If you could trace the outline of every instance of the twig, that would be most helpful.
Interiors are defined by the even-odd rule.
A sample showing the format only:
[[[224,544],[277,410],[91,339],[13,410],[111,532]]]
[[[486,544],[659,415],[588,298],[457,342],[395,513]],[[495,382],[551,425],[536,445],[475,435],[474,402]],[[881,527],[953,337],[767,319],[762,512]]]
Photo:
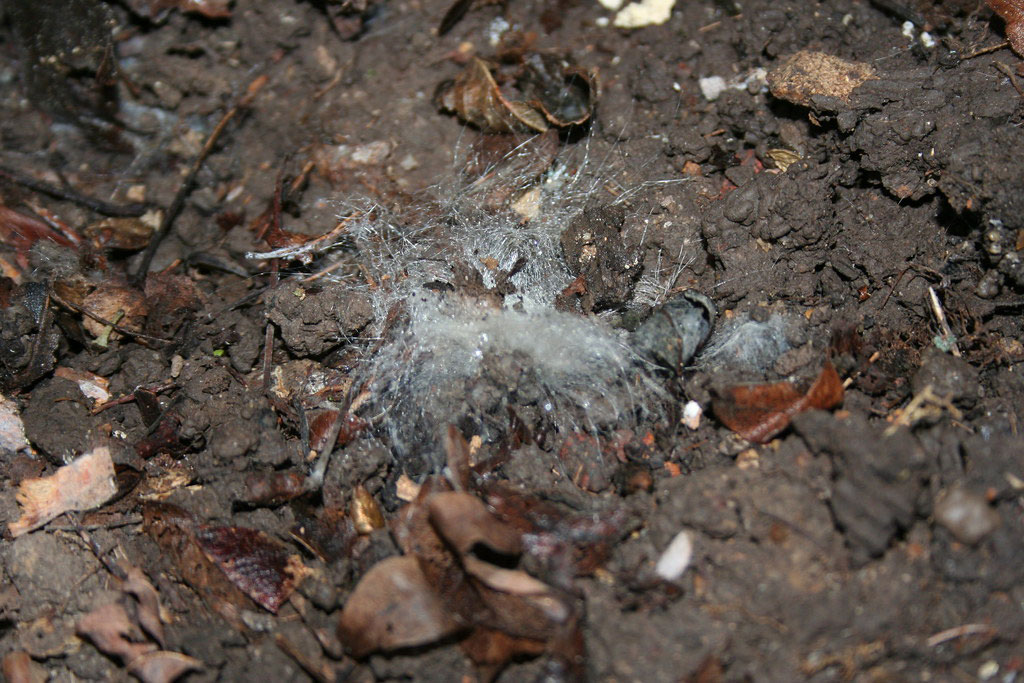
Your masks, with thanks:
[[[962,57],[962,60],[972,59],[972,58],[1000,50],[1009,46],[1009,41],[1003,41],[1003,42],[990,46],[978,49]]]
[[[75,513],[68,510],[65,515],[79,535],[88,546],[95,556],[111,574],[122,582],[127,579],[127,574],[115,563],[106,557],[90,534],[84,529]]]
[[[124,205],[118,205],[81,194],[73,190],[61,187],[36,179],[4,166],[0,165],[0,177],[21,186],[38,193],[77,204],[102,215],[113,217],[137,217],[143,215],[150,207],[144,203],[135,203]]]
[[[1024,97],[1024,91],[1018,82],[1013,70],[1006,64],[997,61],[992,65],[998,70],[1008,77],[1010,83],[1020,96]]]
[[[264,74],[253,80],[248,86],[244,95],[223,116],[210,134],[193,163],[164,216],[159,228],[153,236],[143,256],[138,269],[132,279],[140,285],[144,282],[157,249],[170,230],[191,191],[200,168],[229,122],[236,116],[241,109],[249,106],[269,80],[268,76]]]
[[[991,625],[976,623],[972,623],[955,627],[936,633],[927,639],[926,644],[930,647],[935,647],[947,641],[966,636],[982,634],[989,635],[994,635],[998,632]]]

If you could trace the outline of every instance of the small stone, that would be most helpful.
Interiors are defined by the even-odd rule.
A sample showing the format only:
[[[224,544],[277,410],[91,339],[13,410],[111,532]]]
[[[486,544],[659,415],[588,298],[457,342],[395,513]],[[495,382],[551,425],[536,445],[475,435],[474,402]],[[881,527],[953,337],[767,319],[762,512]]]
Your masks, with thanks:
[[[990,506],[983,496],[959,486],[956,486],[941,493],[935,503],[934,516],[937,522],[948,529],[958,541],[970,545],[974,545],[986,537],[998,527],[1001,521],[999,514]]]
[[[682,530],[674,537],[656,563],[655,570],[657,575],[667,581],[675,581],[682,575],[690,563],[693,552],[693,541],[691,535],[688,531]]]

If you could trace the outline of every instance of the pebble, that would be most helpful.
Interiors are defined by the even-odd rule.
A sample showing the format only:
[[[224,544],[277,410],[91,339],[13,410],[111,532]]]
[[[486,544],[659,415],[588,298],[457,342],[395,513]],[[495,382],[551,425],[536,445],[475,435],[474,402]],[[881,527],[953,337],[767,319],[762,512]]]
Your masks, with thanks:
[[[1001,520],[999,515],[982,496],[959,486],[941,492],[935,504],[934,513],[936,521],[950,531],[957,540],[965,544],[974,545],[987,536],[999,526]]]

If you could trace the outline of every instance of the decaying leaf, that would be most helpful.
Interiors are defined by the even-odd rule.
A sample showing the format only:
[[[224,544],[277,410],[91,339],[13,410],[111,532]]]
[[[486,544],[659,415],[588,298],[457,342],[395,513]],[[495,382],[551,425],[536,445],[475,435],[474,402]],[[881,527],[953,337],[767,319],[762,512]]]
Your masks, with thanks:
[[[145,636],[122,603],[115,602],[98,607],[77,622],[76,629],[79,634],[89,639],[102,652],[120,659],[126,666],[128,671],[145,683],[171,683],[187,671],[203,669],[201,661],[179,653],[158,649],[155,644],[146,640]],[[135,575],[124,587],[132,583],[135,589],[141,589],[149,596],[140,604],[140,622],[151,609],[159,610],[155,591],[139,570],[133,567]]]
[[[17,253],[17,262],[23,271],[28,269],[28,251],[34,243],[42,239],[54,242],[63,246],[74,247],[77,242],[55,230],[40,219],[14,210],[0,203],[0,243],[6,244],[15,249]]]
[[[1024,57],[1024,2],[1020,0],[987,0],[988,6],[998,14],[1006,23],[1005,31],[1007,39],[1011,47],[1019,56]]]
[[[144,529],[174,560],[184,580],[197,590],[214,599],[239,607],[248,608],[250,599],[274,614],[310,571],[296,555],[289,555],[286,547],[261,531],[240,527],[209,526],[200,524],[186,511],[176,506],[164,503],[148,503],[143,509]]]
[[[297,555],[289,555],[285,547],[260,531],[241,527],[217,527],[199,526],[195,532],[196,541],[208,557],[213,560],[234,584],[255,602],[275,614],[280,606],[309,572]]]
[[[142,219],[133,217],[109,217],[91,224],[82,230],[83,235],[91,241],[95,247],[106,249],[135,250],[141,249],[147,246],[155,230],[153,223]]]
[[[131,619],[125,607],[115,602],[97,607],[80,620],[76,626],[77,633],[90,639],[96,647],[105,653],[119,658],[126,664],[145,654],[157,650],[156,645],[146,640],[141,630]]]
[[[16,498],[22,509],[22,516],[8,526],[12,536],[16,537],[41,526],[67,511],[88,510],[102,505],[117,493],[114,468],[108,447],[96,447],[92,452],[81,456],[71,463],[60,468],[52,475],[47,477],[27,479],[21,482]]]
[[[0,395],[0,450],[13,453],[31,451],[30,445],[26,438],[24,425],[20,416],[18,407],[14,402]]]
[[[76,382],[83,395],[93,400],[94,405],[103,403],[111,398],[108,391],[109,380],[90,372],[61,366],[56,368],[54,374],[59,377]]]
[[[390,557],[371,568],[358,584],[355,590],[346,602],[339,623],[339,636],[353,656],[361,657],[378,650],[386,651],[431,643],[456,632],[460,627],[452,617],[449,607],[444,604],[424,575],[416,558],[411,556]]]
[[[589,120],[598,92],[594,74],[551,55],[534,54],[525,59],[511,77],[500,76],[502,84],[509,83],[504,91],[497,78],[498,65],[475,57],[455,79],[439,86],[438,101],[443,109],[455,113],[464,120],[489,133],[530,132],[544,132],[550,127],[563,128],[583,124]]]
[[[114,323],[125,329],[133,331],[141,331],[143,321],[148,311],[148,305],[142,292],[126,283],[107,281],[97,287],[83,299],[82,306],[87,312],[109,323]],[[84,316],[82,323],[86,331],[97,339],[119,339],[121,334],[110,330],[109,325],[88,316]]]
[[[800,391],[793,383],[788,381],[763,384],[739,385],[726,388],[713,403],[714,413],[725,425],[747,440],[757,443],[764,443],[786,428],[795,414],[816,409],[827,410],[842,404],[844,393],[841,380],[831,362],[826,361],[824,367],[812,386],[805,392]]]
[[[522,102],[510,101],[503,96],[487,62],[474,56],[466,68],[450,84],[443,84],[439,100],[444,109],[455,113],[464,120],[487,132],[544,132],[548,127],[543,116],[531,107]]]
[[[189,671],[202,670],[202,664],[199,660],[177,652],[160,650],[141,655],[128,664],[128,671],[145,683],[170,683]]]
[[[792,55],[768,72],[766,79],[771,92],[774,96],[802,106],[812,106],[812,98],[816,96],[833,97],[848,103],[852,92],[866,81],[878,78],[873,67],[865,63],[847,61],[821,52],[803,50]]]
[[[364,535],[386,526],[382,510],[376,500],[362,484],[354,487],[350,504],[350,516],[357,532]]]
[[[451,491],[447,481],[436,477],[424,483],[416,500],[405,507],[394,521],[393,534],[407,556],[386,560],[388,573],[366,575],[349,601],[359,599],[350,607],[346,605],[338,632],[352,653],[361,656],[373,651],[405,646],[394,642],[395,627],[386,627],[392,620],[415,629],[410,633],[402,631],[402,643],[426,644],[454,631],[452,623],[469,630],[465,650],[490,680],[511,658],[549,652],[567,661],[575,659],[580,652],[568,653],[562,644],[582,642],[571,636],[578,631],[578,612],[572,600],[548,584],[516,567],[522,548],[521,532],[497,518],[478,497],[463,491]],[[415,613],[406,606],[410,599],[398,600],[386,582],[416,586]],[[459,471],[461,445],[450,431],[447,440],[450,459]],[[453,622],[440,622],[426,607],[438,601]],[[432,597],[421,595],[420,578]],[[454,481],[466,480],[455,472]],[[380,596],[371,602],[366,596]]]

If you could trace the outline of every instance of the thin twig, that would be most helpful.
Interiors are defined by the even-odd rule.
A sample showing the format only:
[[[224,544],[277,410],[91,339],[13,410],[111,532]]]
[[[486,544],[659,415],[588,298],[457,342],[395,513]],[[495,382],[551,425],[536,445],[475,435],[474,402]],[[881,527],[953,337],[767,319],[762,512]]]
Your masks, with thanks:
[[[143,215],[150,207],[144,203],[135,203],[123,205],[118,205],[81,194],[68,188],[64,188],[36,179],[0,164],[0,178],[29,189],[35,192],[82,206],[99,214],[112,217],[137,217]]]
[[[269,80],[268,76],[264,74],[253,80],[247,88],[245,93],[223,116],[210,134],[193,163],[164,216],[159,228],[153,236],[143,256],[138,269],[132,279],[140,285],[144,282],[157,249],[170,230],[191,191],[200,168],[229,122],[236,116],[241,109],[249,106]]]
[[[1009,46],[1009,41],[1001,41],[1003,42],[986,47],[978,49],[964,56],[960,59],[967,60],[985,54],[1000,50]]]

